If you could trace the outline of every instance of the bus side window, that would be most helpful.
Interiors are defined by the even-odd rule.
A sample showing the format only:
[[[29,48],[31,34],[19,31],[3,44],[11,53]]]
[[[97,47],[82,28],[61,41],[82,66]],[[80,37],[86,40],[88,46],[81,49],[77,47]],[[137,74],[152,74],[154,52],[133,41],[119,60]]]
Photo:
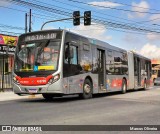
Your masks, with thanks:
[[[70,51],[69,57],[71,61],[70,60],[70,64],[77,65],[78,63],[78,57],[77,53],[78,55],[77,51],[78,53],[77,48],[76,46],[70,46],[70,50],[69,53]]]
[[[65,53],[65,63],[68,64],[69,64],[70,61],[70,64],[78,64],[78,59],[77,55],[78,57],[77,52],[77,47],[70,45],[71,46],[67,45],[66,44]]]
[[[136,77],[138,74],[138,73],[137,70],[138,72],[137,67],[137,59],[138,58],[134,57],[134,72]]]

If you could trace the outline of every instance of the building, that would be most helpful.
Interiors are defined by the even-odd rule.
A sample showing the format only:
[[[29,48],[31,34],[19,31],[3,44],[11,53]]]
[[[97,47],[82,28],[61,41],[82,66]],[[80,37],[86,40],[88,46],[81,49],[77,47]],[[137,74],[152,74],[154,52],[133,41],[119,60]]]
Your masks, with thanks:
[[[14,62],[14,54],[18,40],[18,37],[16,36],[12,36],[8,35],[0,34],[0,90],[3,90],[12,88],[12,69]]]

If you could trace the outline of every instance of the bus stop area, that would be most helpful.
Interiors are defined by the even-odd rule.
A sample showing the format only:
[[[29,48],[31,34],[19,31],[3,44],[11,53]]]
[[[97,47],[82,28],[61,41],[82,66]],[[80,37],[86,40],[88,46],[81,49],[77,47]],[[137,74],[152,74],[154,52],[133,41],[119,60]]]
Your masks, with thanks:
[[[14,94],[14,92],[10,90],[4,92],[0,92],[0,102],[3,101],[8,101],[21,99],[25,99],[38,98],[42,98],[42,96],[40,95],[29,95],[19,96],[16,94]]]

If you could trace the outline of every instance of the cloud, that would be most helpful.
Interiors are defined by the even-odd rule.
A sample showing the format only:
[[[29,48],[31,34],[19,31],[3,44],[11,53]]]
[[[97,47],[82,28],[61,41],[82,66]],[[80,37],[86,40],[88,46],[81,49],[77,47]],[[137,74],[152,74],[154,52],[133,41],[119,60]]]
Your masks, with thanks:
[[[83,24],[75,27],[73,29],[67,28],[63,28],[65,29],[81,35],[84,36],[91,38],[93,38],[101,40],[107,42],[105,41],[112,40],[112,36],[107,35],[107,30],[105,26],[101,24],[92,23],[92,25],[88,26],[84,26]],[[56,29],[57,29],[56,27],[49,25],[49,26],[47,25],[45,26],[44,26],[43,30]]]
[[[140,54],[152,59],[154,58],[157,59],[158,58],[159,60],[160,56],[160,48],[155,45],[154,45],[147,43],[147,44],[143,46],[141,50],[139,52]]]
[[[139,3],[132,2],[132,11],[134,11],[134,13],[130,13],[128,14],[128,18],[142,18],[146,16],[148,14],[144,13],[141,12],[147,12],[148,11],[150,7],[148,3],[146,1],[142,1]]]
[[[138,47],[142,45],[140,44],[144,44],[144,40],[142,40],[142,38],[145,39],[145,35],[142,35],[130,33],[125,33],[123,37],[122,38],[123,41],[126,41],[124,42],[131,45],[129,46],[133,45],[134,47]]]
[[[160,41],[160,35],[159,34],[149,33],[146,35],[148,40],[151,41]]]
[[[58,29],[56,27],[50,26],[45,26],[47,27],[44,26],[42,30],[47,30],[54,29]]]
[[[87,3],[92,5],[92,6],[96,5],[94,6],[101,6],[108,7],[112,7],[110,8],[115,7],[122,6],[122,5],[117,3],[106,1],[102,1],[104,2],[100,1],[102,2],[93,1],[95,2],[91,2]],[[108,8],[98,7],[97,8],[102,9],[106,9]]]
[[[152,23],[160,23],[160,14],[155,14],[151,16],[150,19]]]
[[[77,27],[72,30],[70,30],[81,35],[86,36],[92,38],[98,39],[104,41],[111,40],[112,38],[112,36],[110,36],[106,35],[107,31],[105,27],[106,26],[101,25],[97,25],[93,24],[94,25],[87,26],[81,25]]]
[[[11,3],[8,1],[2,1],[0,0],[0,6],[9,6]]]

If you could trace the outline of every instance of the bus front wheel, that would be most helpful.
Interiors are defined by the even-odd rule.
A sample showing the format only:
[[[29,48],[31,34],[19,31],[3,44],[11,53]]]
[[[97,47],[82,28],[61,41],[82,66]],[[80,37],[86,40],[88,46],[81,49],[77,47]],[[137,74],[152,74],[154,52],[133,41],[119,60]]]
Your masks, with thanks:
[[[87,99],[92,98],[92,94],[93,88],[91,81],[88,79],[87,78],[84,82],[83,87],[83,93],[79,95],[81,97],[79,98]]]
[[[51,94],[42,94],[43,97],[47,100],[52,100],[54,96]]]

